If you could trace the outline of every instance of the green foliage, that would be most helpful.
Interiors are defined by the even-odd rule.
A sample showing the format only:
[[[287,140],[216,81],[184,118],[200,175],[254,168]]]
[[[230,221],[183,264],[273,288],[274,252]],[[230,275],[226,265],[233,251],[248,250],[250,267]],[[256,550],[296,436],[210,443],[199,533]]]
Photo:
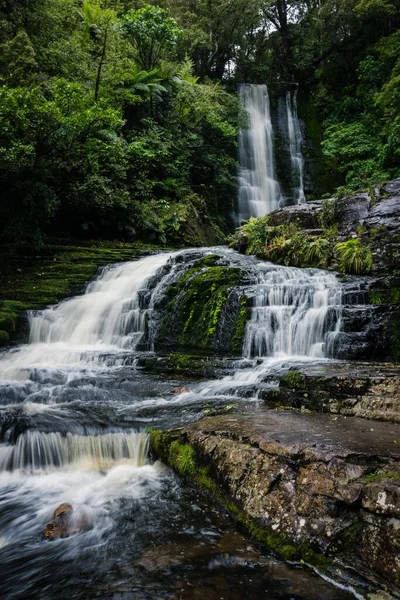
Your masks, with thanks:
[[[236,84],[245,81],[269,84],[273,105],[289,81],[299,83],[299,107],[312,115],[312,125],[306,129],[318,146],[317,161],[327,189],[343,183],[348,191],[398,175],[400,150],[399,75],[400,71],[399,0],[327,0],[323,3],[231,0],[186,2],[182,0],[161,0],[155,4],[115,0],[26,0],[7,2],[0,16],[0,175],[1,181],[0,236],[40,246],[48,233],[86,237],[148,238],[158,243],[214,243],[232,226],[231,217],[236,192],[237,132],[245,123],[236,94]],[[278,235],[256,223],[243,232],[243,245],[247,235],[253,252],[285,263],[324,265],[331,249],[326,242],[309,240],[298,232],[281,229]],[[329,240],[331,223],[324,222],[324,238]],[[318,147],[323,136],[323,158]],[[304,97],[307,89],[313,102]]]
[[[5,345],[8,343],[10,338],[8,332],[4,331],[5,330],[0,330],[0,346]]]
[[[148,5],[136,11],[129,11],[123,18],[121,27],[124,33],[134,46],[136,51],[136,60],[141,69],[150,71],[159,66],[161,60],[168,57],[173,51],[182,33],[174,19],[170,17],[165,9],[151,5]]]
[[[35,58],[35,51],[29,37],[25,31],[21,30],[12,38],[3,44],[0,49],[1,53],[0,63],[1,71],[5,80],[12,85],[21,85],[34,82],[37,77],[37,64]]]
[[[335,244],[335,252],[337,256],[339,267],[342,272],[358,274],[357,275],[369,273],[372,269],[373,265],[373,261],[371,249],[367,244],[363,244],[360,238],[356,238]]]
[[[371,248],[367,241],[363,242],[360,237],[349,239],[335,244],[337,233],[337,224],[333,222],[328,228],[324,228],[321,235],[311,235],[302,230],[295,223],[286,223],[276,226],[269,225],[269,217],[263,217],[258,219],[252,219],[237,230],[231,241],[231,246],[247,254],[254,254],[259,257],[268,259],[279,264],[301,267],[332,268],[338,268],[341,272],[359,275],[369,273],[373,270],[373,258]],[[329,201],[329,223],[333,218],[337,202]],[[360,229],[359,234],[364,234],[372,243],[374,232],[365,232]],[[341,217],[336,214],[335,219]]]
[[[331,244],[329,240],[323,237],[316,236],[308,240],[306,245],[304,254],[306,263],[313,267],[326,267],[330,260]]]
[[[0,177],[1,181],[0,232],[1,238],[40,247],[47,233],[85,237],[145,238],[161,244],[170,243],[196,245],[220,242],[229,220],[236,183],[236,141],[238,125],[238,100],[221,86],[208,82],[199,83],[190,58],[184,58],[178,63],[165,63],[173,57],[182,32],[164,8],[139,3],[139,10],[125,12],[125,2],[89,0],[35,0],[28,10],[24,3],[13,3],[1,18],[0,43],[2,54],[0,60]]]
[[[400,481],[400,473],[384,472],[372,472],[374,473],[370,473],[364,477],[363,476],[363,481],[366,483],[371,483],[378,482],[380,481],[389,479],[390,480]]]
[[[326,131],[326,137],[323,143],[323,154],[332,160],[338,170],[346,174],[346,184],[349,189],[358,189],[364,186],[369,182],[386,181],[389,177],[389,173],[384,171],[380,155],[382,146],[373,131],[361,122],[340,123],[329,126]]]
[[[71,230],[78,234],[80,226],[90,228],[82,219],[94,208],[107,219],[116,206],[123,210],[127,202],[127,195],[121,180],[125,174],[124,147],[116,134],[123,124],[119,112],[103,102],[93,105],[81,86],[60,79],[50,82],[45,93],[39,87],[25,88],[12,88],[4,87],[0,89],[0,171],[6,184],[5,201],[2,206],[0,217],[5,223],[4,235],[20,242],[37,243],[43,230],[57,212],[62,219],[69,217]]]

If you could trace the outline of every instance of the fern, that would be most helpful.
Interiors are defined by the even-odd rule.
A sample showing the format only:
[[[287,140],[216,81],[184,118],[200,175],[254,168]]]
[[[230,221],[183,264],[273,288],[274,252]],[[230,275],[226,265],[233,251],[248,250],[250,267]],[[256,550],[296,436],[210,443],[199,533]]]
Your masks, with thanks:
[[[305,262],[310,266],[323,268],[327,265],[330,252],[330,245],[329,241],[325,238],[321,237],[316,237],[309,240],[308,238],[305,251]]]
[[[348,273],[359,274],[357,275],[368,273],[372,270],[373,262],[372,252],[370,246],[362,244],[359,237],[335,244],[335,251],[338,261],[340,271]]]

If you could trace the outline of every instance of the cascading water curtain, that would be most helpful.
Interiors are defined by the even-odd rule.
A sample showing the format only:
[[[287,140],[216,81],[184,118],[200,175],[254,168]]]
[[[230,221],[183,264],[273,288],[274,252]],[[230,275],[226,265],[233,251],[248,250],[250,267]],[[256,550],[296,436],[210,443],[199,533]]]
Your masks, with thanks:
[[[268,90],[266,85],[244,84],[239,87],[240,96],[249,118],[249,128],[239,131],[239,169],[238,173],[239,195],[239,208],[238,221],[246,220],[252,217],[260,217],[275,210],[279,207],[280,193],[280,187],[276,179],[275,170],[273,140],[273,131],[271,119]]]
[[[294,202],[298,204],[305,202],[304,186],[304,159],[301,151],[302,141],[302,135],[297,112],[297,90],[292,94],[289,90],[286,94],[286,107],[288,126],[288,130],[290,157],[292,168],[292,180],[294,185],[293,194]]]

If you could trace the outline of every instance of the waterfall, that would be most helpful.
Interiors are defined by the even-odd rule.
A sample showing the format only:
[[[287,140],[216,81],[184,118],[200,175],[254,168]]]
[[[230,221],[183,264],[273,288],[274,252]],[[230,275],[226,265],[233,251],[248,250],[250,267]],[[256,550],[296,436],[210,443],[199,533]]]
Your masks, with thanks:
[[[36,431],[27,431],[19,436],[16,445],[0,445],[0,471],[29,470],[51,470],[68,466],[72,469],[99,471],[106,471],[116,464],[123,462],[128,462],[134,466],[139,467],[145,464],[148,447],[148,435],[144,433],[132,433],[120,432],[86,436],[69,433],[65,436],[58,432],[45,433]]]
[[[286,94],[286,110],[287,114],[288,130],[290,157],[292,168],[292,179],[294,184],[293,195],[295,203],[299,204],[305,202],[304,185],[304,160],[301,152],[302,136],[297,113],[297,90],[292,95],[289,90]]]
[[[270,106],[267,85],[242,84],[239,90],[240,96],[249,117],[249,129],[242,129],[239,133],[239,169],[238,173],[239,195],[239,220],[262,216],[279,208],[280,188],[275,176],[273,141],[273,131],[270,112]]]
[[[333,341],[341,326],[341,303],[342,293],[341,288],[334,274],[314,269],[301,269],[286,267],[271,267],[259,271],[257,285],[254,289],[253,306],[250,319],[247,325],[243,348],[243,357],[322,357],[331,355]]]
[[[147,313],[141,308],[141,291],[145,290],[148,279],[167,263],[170,254],[158,254],[145,257],[139,260],[122,264],[105,269],[98,279],[88,286],[85,294],[63,302],[56,306],[31,316],[30,321],[30,343],[54,344],[60,342],[68,346],[85,347],[115,346],[122,349],[134,349],[140,341],[144,333]]]

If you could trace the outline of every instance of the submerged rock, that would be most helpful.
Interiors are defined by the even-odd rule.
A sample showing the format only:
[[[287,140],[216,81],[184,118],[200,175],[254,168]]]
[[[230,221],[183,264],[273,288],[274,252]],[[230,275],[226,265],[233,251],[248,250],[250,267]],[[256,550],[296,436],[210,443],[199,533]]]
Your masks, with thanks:
[[[174,394],[178,394],[189,393],[190,391],[191,390],[187,387],[183,386],[173,387],[172,391]]]
[[[69,503],[63,503],[54,510],[52,521],[46,525],[44,532],[44,537],[47,539],[56,539],[62,537],[67,537],[83,530],[86,520],[82,515],[76,516],[73,506]]]

